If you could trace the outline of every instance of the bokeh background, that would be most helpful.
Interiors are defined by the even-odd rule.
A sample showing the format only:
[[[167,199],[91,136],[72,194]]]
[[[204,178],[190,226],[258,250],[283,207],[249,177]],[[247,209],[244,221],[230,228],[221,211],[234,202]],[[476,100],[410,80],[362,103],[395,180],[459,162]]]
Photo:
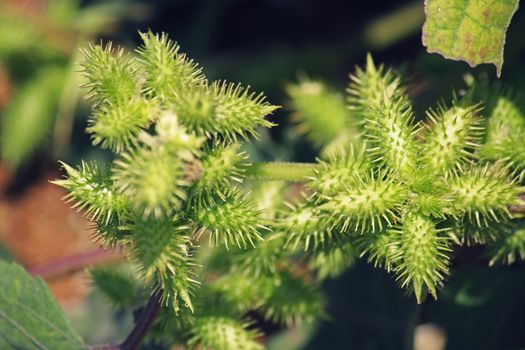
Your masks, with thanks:
[[[355,64],[362,64],[368,51],[379,62],[394,66],[404,72],[419,117],[440,97],[449,100],[453,89],[462,89],[464,74],[485,75],[495,80],[495,68],[487,65],[471,69],[464,63],[446,60],[439,55],[426,53],[420,38],[424,18],[423,1],[273,0],[154,0],[148,1],[0,0],[0,256],[5,259],[14,259],[36,272],[63,257],[78,256],[100,256],[105,263],[113,259],[100,253],[90,239],[91,224],[61,201],[64,192],[47,182],[60,176],[58,159],[78,165],[80,159],[107,160],[110,155],[92,147],[88,136],[84,134],[89,108],[84,99],[76,61],[79,49],[91,41],[109,40],[130,50],[139,44],[138,31],[167,32],[187,53],[204,67],[205,74],[211,79],[225,79],[251,85],[254,90],[264,91],[272,103],[285,106],[271,117],[279,125],[249,148],[252,159],[313,161],[319,151],[298,133],[292,120],[284,87],[303,75],[322,80],[343,92]],[[324,283],[330,319],[313,326],[301,326],[287,331],[273,325],[265,325],[270,349],[505,349],[525,349],[525,267],[522,263],[489,269],[482,249],[469,248],[457,251],[451,276],[438,301],[428,300],[420,306],[404,293],[386,273],[358,261],[341,277]],[[112,310],[106,300],[91,288],[83,268],[45,277],[75,326],[90,344],[120,340],[132,326],[132,314]],[[525,11],[518,10],[508,31],[502,80],[519,93],[525,81]]]

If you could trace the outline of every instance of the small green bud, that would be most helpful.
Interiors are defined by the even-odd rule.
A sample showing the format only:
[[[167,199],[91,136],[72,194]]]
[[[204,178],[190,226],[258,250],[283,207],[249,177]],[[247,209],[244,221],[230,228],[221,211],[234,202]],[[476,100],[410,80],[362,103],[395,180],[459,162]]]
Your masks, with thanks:
[[[375,267],[383,268],[389,272],[393,270],[395,265],[393,264],[398,253],[400,244],[398,236],[390,230],[386,229],[379,232],[370,233],[366,233],[359,235],[352,239],[352,241],[360,257],[367,256],[367,261],[373,263]]]
[[[325,248],[313,253],[310,260],[310,266],[316,271],[318,279],[323,280],[329,278],[334,278],[338,277],[349,267],[354,263],[357,258],[357,252],[352,243],[347,241],[341,242],[337,242],[340,244],[332,244]]]
[[[120,309],[123,309],[135,306],[137,302],[137,289],[136,282],[130,274],[114,268],[93,268],[88,271],[94,286],[95,285],[114,306]]]
[[[349,96],[348,100],[350,109],[360,118],[364,129],[363,137],[368,144],[367,149],[372,158],[372,162],[377,162],[388,169],[394,170],[406,178],[410,178],[413,174],[417,163],[418,147],[415,136],[419,132],[419,128],[414,122],[412,108],[404,90],[400,83],[400,79],[392,70],[386,70],[381,66],[377,69],[370,55],[368,55],[365,71],[358,67],[356,74],[351,76],[351,83],[348,89]]]

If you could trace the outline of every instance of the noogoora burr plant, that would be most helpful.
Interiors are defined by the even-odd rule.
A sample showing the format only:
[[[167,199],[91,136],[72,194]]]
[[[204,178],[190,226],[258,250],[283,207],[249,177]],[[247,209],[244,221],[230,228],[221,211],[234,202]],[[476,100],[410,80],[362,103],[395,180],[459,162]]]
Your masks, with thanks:
[[[84,162],[76,168],[62,163],[66,175],[53,182],[69,191],[66,197],[95,224],[95,240],[108,249],[125,249],[138,281],[145,289],[161,295],[162,311],[151,335],[154,340],[213,349],[260,349],[259,334],[245,314],[255,309],[266,318],[287,324],[324,318],[324,300],[318,286],[322,279],[339,274],[357,255],[389,273],[421,303],[429,293],[436,298],[447,277],[455,245],[489,244],[490,263],[510,263],[525,256],[525,242],[520,215],[515,209],[522,205],[522,171],[525,167],[523,145],[518,135],[525,134],[525,119],[513,95],[481,81],[471,82],[468,89],[455,94],[452,101],[430,109],[422,122],[417,120],[398,73],[375,64],[369,55],[365,66],[352,74],[345,98],[319,82],[305,79],[287,87],[300,129],[322,150],[320,159],[314,164],[250,162],[241,146],[262,129],[275,125],[265,118],[277,108],[266,101],[264,95],[225,81],[208,82],[200,67],[186,56],[165,34],[140,33],[143,42],[134,55],[108,45],[92,45],[85,49],[81,65],[93,111],[86,130],[91,136],[93,144],[112,151],[115,159],[107,166]],[[282,198],[286,181],[305,184],[300,198]]]

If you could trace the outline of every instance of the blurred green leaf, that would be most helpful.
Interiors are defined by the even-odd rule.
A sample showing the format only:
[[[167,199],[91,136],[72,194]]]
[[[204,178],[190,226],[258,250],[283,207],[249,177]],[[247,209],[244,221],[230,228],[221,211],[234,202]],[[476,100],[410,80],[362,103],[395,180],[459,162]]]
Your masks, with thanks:
[[[84,345],[82,340],[71,327],[42,279],[32,277],[16,264],[0,261],[0,312],[0,349],[41,349],[68,350],[83,349]]]
[[[403,39],[419,31],[424,20],[423,3],[419,0],[396,8],[391,12],[369,23],[364,30],[364,37],[366,44],[375,49],[385,48],[397,43]]]
[[[503,50],[506,32],[512,17],[518,7],[518,0],[473,0],[469,1],[459,0],[426,0],[425,6],[426,20],[423,29],[423,44],[430,53],[439,53],[446,58],[466,61],[471,67],[483,63],[493,63],[496,67],[498,76],[500,76],[503,62]]]
[[[80,0],[52,0],[48,1],[47,8],[47,18],[57,25],[69,25],[73,20],[77,14],[79,9]]]
[[[2,117],[0,137],[2,158],[11,166],[16,166],[29,157],[32,153],[50,133],[54,123],[58,100],[64,81],[64,68],[49,66],[40,70],[35,78],[27,83],[18,90]]]

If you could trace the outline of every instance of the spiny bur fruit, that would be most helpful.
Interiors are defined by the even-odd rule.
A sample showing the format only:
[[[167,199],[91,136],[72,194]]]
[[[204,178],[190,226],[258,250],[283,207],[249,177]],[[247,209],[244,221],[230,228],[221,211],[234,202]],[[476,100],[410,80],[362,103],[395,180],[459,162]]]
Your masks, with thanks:
[[[429,292],[434,298],[447,277],[454,244],[490,244],[493,254],[492,262],[511,262],[521,258],[524,244],[522,232],[514,223],[516,217],[510,210],[524,205],[521,195],[524,191],[520,157],[510,155],[524,144],[513,139],[510,134],[521,134],[525,119],[517,102],[509,102],[510,96],[499,89],[474,87],[460,95],[455,94],[449,106],[443,103],[428,111],[426,120],[418,123],[399,73],[375,64],[369,55],[365,66],[350,77],[347,101],[353,122],[359,126],[361,151],[349,143],[330,152],[319,160],[306,185],[311,194],[303,203],[292,206],[288,212],[281,213],[282,222],[290,221],[289,240],[294,248],[303,246],[325,254],[326,246],[345,248],[349,245],[371,263],[392,273],[401,285],[414,293],[418,302],[422,302]],[[311,122],[312,115],[298,109],[297,117],[304,124],[303,128],[314,127],[319,121]],[[489,104],[484,117],[483,102]],[[297,94],[292,90],[290,98],[295,99]]]
[[[65,178],[53,182],[68,191],[65,198],[94,222],[94,239],[107,249],[123,249],[134,275],[130,283],[136,295],[127,294],[118,307],[135,304],[144,299],[139,292],[162,293],[160,315],[150,334],[151,340],[201,349],[263,349],[257,324],[248,317],[254,310],[260,317],[286,325],[317,320],[325,317],[320,281],[339,274],[359,256],[392,274],[397,282],[423,303],[428,294],[436,298],[447,279],[455,245],[488,244],[491,263],[511,263],[525,257],[525,237],[522,220],[516,214],[523,205],[523,141],[525,116],[512,96],[495,89],[473,87],[427,113],[427,118],[417,118],[399,73],[375,64],[369,55],[365,66],[351,75],[346,100],[321,83],[308,79],[287,87],[299,126],[320,149],[320,157],[315,164],[251,163],[243,145],[261,129],[275,125],[267,118],[277,107],[267,102],[265,96],[241,85],[223,81],[208,82],[200,66],[186,56],[165,34],[140,33],[143,43],[134,54],[108,45],[86,47],[81,64],[92,112],[86,131],[91,135],[93,144],[114,152],[114,159],[109,166],[83,162],[76,168],[63,163]],[[93,279],[110,297],[119,296],[106,272],[93,272]],[[287,189],[284,184],[266,180],[286,180],[304,184]]]

